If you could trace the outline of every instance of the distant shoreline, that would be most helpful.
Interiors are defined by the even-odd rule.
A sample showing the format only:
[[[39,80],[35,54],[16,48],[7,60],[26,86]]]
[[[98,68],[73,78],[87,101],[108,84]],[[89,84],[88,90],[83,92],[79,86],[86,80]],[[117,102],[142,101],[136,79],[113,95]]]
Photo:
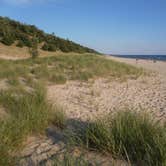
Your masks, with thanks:
[[[135,59],[142,60],[140,59],[145,60],[149,60],[156,61],[154,60],[159,61],[166,61],[166,55],[107,55],[110,56],[124,58]]]
[[[106,58],[121,62],[129,64],[137,67],[141,67],[149,70],[157,72],[163,75],[166,80],[166,61],[155,60],[145,59],[141,59],[137,60],[136,58],[129,58],[121,57],[110,55],[108,56],[107,54]]]

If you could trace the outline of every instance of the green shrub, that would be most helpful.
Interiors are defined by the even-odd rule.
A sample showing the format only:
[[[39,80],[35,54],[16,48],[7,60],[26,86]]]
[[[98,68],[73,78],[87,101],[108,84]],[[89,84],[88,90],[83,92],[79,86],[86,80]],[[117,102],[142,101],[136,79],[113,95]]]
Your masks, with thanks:
[[[32,45],[32,40],[27,36],[29,35],[21,34],[18,39],[18,40],[22,42],[23,45],[28,47],[32,47],[33,43]]]
[[[14,42],[14,38],[10,35],[5,35],[1,41],[2,43],[9,46],[13,44]]]
[[[16,46],[21,48],[24,47],[24,42],[21,40],[19,40],[17,44],[16,45]]]
[[[68,40],[65,40],[55,36],[55,34],[48,34],[37,28],[37,27],[33,25],[29,25],[21,23],[17,21],[12,20],[6,17],[0,17],[0,42],[2,42],[7,45],[10,45],[16,41],[22,41],[22,42],[24,46],[31,47],[33,46],[31,39],[35,37],[39,38],[38,39],[39,44],[40,43],[44,42],[45,43],[42,49],[45,50],[49,51],[53,51],[60,50],[65,52],[69,52],[73,51],[74,52],[90,52],[88,53],[94,52],[92,53],[97,53],[96,51],[80,45]],[[18,47],[20,47],[23,45],[19,43]],[[2,41],[1,39],[2,37]]]
[[[43,50],[48,51],[56,51],[57,49],[55,45],[55,44],[44,43],[44,45],[42,47]]]

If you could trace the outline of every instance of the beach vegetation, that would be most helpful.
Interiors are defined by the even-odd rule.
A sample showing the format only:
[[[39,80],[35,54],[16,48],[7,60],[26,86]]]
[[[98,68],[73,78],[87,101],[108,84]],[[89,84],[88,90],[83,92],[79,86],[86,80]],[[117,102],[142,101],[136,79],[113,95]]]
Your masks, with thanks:
[[[116,157],[121,158],[127,160],[131,164],[153,166],[164,166],[166,163],[166,134],[164,126],[152,120],[149,115],[130,111],[121,111],[115,116],[110,115],[104,118],[97,120],[93,123],[86,125],[85,129],[74,135],[75,138],[73,138],[74,142],[85,145],[85,147],[91,150],[94,150],[105,153],[109,153],[116,158]]]

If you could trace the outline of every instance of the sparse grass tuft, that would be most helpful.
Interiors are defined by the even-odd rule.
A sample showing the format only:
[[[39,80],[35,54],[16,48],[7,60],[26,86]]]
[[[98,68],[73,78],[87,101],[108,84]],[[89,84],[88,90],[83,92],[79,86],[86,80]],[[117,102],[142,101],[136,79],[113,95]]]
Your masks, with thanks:
[[[54,82],[52,83],[62,84],[66,83],[67,80],[65,76],[62,74],[51,73],[50,76],[49,81]]]
[[[124,158],[130,161],[139,165],[164,166],[166,163],[166,133],[164,127],[157,123],[153,122],[149,116],[129,111],[120,112],[114,117],[106,117],[106,119],[98,120],[94,123],[90,123],[82,134],[79,138],[86,146],[87,148],[94,149],[104,152],[109,152],[115,156]]]
[[[9,83],[7,84],[14,86],[18,86],[19,85],[19,81],[17,77],[12,77],[14,78],[10,77],[7,82]]]
[[[54,107],[54,112],[52,114],[52,119],[51,120],[52,124],[62,129],[65,128],[67,122],[67,118],[65,113],[62,107],[57,105]]]

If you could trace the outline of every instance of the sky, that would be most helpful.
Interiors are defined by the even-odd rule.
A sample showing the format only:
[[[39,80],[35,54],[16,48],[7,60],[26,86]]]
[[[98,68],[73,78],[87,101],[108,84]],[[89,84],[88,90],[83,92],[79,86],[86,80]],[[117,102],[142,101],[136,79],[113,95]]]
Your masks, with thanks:
[[[9,17],[27,24],[33,24],[46,32],[50,33],[54,32],[57,36],[70,39],[71,40],[99,51],[108,54],[126,54],[124,55],[133,54],[147,54],[151,55],[153,54],[157,55],[166,54],[166,0],[0,0],[0,15]]]

